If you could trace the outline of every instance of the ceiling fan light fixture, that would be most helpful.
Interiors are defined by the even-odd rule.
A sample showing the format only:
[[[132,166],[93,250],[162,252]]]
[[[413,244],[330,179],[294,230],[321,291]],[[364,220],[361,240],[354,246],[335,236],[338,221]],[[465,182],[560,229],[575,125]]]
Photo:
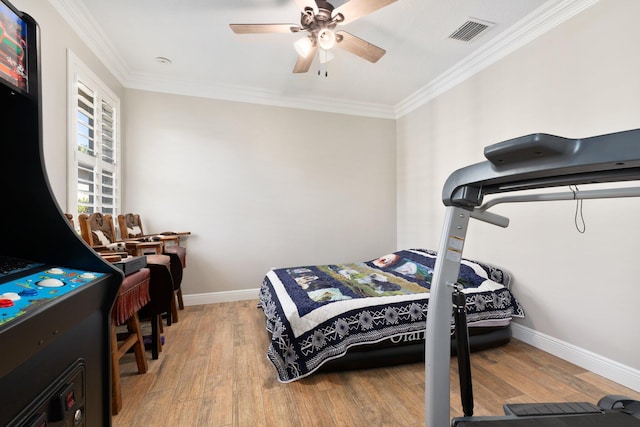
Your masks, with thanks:
[[[326,50],[322,50],[319,55],[319,60],[321,64],[324,64],[334,59],[335,55],[330,51]]]
[[[335,44],[336,40],[336,35],[334,31],[327,28],[323,28],[318,34],[318,42],[321,48],[328,50],[332,48]]]
[[[309,37],[305,37],[296,41],[294,44],[295,49],[299,55],[300,56],[306,58],[312,50],[313,44],[310,38]]]

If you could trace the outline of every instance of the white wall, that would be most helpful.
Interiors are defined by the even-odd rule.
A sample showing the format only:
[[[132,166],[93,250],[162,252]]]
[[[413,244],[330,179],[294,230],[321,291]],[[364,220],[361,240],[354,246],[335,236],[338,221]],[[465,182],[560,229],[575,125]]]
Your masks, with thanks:
[[[132,90],[127,90],[123,109],[126,113],[124,162],[126,186],[124,210],[141,213],[146,231],[187,230],[194,234],[188,239],[188,262],[182,289],[187,295],[258,288],[268,268],[371,259],[396,249],[395,187],[395,121],[307,111]]]
[[[122,99],[124,169],[123,210],[141,213],[148,231],[184,229],[195,233],[189,239],[189,266],[185,273],[184,290],[186,294],[257,289],[267,268],[312,263],[361,260],[376,257],[395,248],[395,121],[269,107],[125,90],[48,2],[40,0],[13,0],[17,8],[32,15],[40,24],[44,147],[45,165],[54,194],[63,212],[67,204],[67,48],[71,50]]]
[[[585,137],[640,127],[640,57],[637,44],[640,34],[636,19],[640,12],[640,2],[634,0],[602,1],[424,106],[398,120],[398,247],[421,246],[438,247],[444,212],[440,193],[445,179],[455,169],[483,160],[483,146],[531,133],[542,132],[571,137]],[[640,369],[637,303],[640,299],[636,260],[640,251],[640,227],[634,222],[640,211],[640,200],[584,201],[587,232],[579,234],[574,227],[574,202],[501,206],[494,211],[511,216],[511,227],[504,229],[472,221],[465,248],[465,256],[497,263],[512,271],[515,282],[512,288],[523,304],[527,316],[522,324],[538,332],[634,368]]]
[[[62,210],[66,210],[67,196],[66,192],[67,166],[67,49],[70,49],[119,96],[123,95],[123,88],[117,81],[57,12],[48,1],[38,0],[11,0],[12,4],[18,9],[31,15],[39,24],[41,44],[40,50],[41,58],[40,66],[42,79],[43,127],[43,145],[45,164],[53,192]]]

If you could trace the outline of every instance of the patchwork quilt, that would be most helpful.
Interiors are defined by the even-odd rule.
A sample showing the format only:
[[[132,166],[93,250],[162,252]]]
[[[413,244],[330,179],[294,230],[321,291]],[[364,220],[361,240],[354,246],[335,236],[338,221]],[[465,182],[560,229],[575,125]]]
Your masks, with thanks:
[[[274,366],[280,382],[291,382],[311,374],[328,361],[343,356],[351,346],[376,343],[409,334],[424,333],[430,288],[437,254],[431,250],[413,249],[399,251],[365,262],[272,269],[267,273],[260,288],[259,305],[266,315],[266,327],[272,337],[266,354]],[[509,289],[510,275],[501,268],[466,259],[462,261],[458,282],[466,296],[466,309],[469,326],[506,326],[513,317],[524,317],[522,308]]]

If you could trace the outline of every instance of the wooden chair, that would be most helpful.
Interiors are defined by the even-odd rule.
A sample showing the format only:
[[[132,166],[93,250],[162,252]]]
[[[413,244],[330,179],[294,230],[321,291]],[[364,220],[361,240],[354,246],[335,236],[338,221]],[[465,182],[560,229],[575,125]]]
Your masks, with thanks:
[[[172,257],[172,274],[174,278],[174,287],[177,303],[177,308],[183,311],[184,307],[183,296],[181,286],[183,272],[182,271],[186,266],[186,248],[180,245],[181,237],[189,235],[191,232],[167,232],[153,235],[149,234],[145,234],[142,222],[139,214],[128,213],[118,215],[118,221],[120,233],[123,239],[146,241],[153,239],[164,242],[163,253]],[[176,307],[172,307],[172,312],[174,321],[178,321],[178,315]],[[175,262],[179,259],[179,265]]]
[[[150,302],[149,286],[150,276],[150,268],[143,268],[125,277],[120,287],[111,315],[111,361],[112,369],[111,373],[112,389],[112,414],[117,415],[122,407],[122,396],[121,392],[119,360],[133,347],[138,373],[143,374],[147,372],[148,366],[145,356],[145,348],[138,315],[138,311]],[[127,256],[127,254],[109,253],[104,254],[105,259],[112,262],[116,262],[122,260],[122,255]],[[64,213],[67,219],[74,228],[73,214]],[[126,323],[126,332],[118,333],[116,327]]]
[[[122,396],[121,392],[119,362],[120,358],[133,348],[138,369],[138,373],[142,374],[147,372],[148,366],[145,356],[145,348],[138,315],[138,311],[150,302],[149,287],[151,274],[149,268],[143,268],[138,271],[126,276],[123,281],[112,312],[111,337],[112,387],[112,414],[118,414],[122,406]],[[116,327],[123,324],[127,326],[126,332],[118,334]]]
[[[64,215],[67,219],[73,228],[75,228],[74,220],[73,219],[73,215],[66,213]]]
[[[171,325],[172,304],[175,300],[173,278],[171,272],[171,257],[160,253],[162,249],[162,242],[119,241],[114,238],[115,232],[111,215],[103,215],[99,213],[94,213],[90,215],[82,214],[78,215],[82,238],[100,254],[107,259],[111,257],[125,255],[146,256],[147,266],[150,271],[149,304],[142,309],[140,314],[150,317],[152,328],[152,358],[157,359],[162,348],[162,325],[160,321],[162,315],[166,314],[168,324]],[[153,254],[144,254],[151,249]],[[123,247],[127,251],[122,253]]]
[[[80,214],[78,218],[82,238],[95,250],[100,253],[117,252],[121,252],[125,251],[132,255],[137,256],[144,255],[150,252],[161,254],[164,246],[162,242],[156,241],[120,240],[116,239],[116,234],[112,216],[108,214],[104,215],[100,213],[94,213],[90,215],[84,214]]]
[[[118,223],[121,235],[125,239],[152,238],[164,241],[166,247],[169,247],[177,245],[179,246],[181,242],[181,238],[190,235],[190,232],[166,232],[154,234],[145,233],[141,219],[139,214],[128,213],[118,215]]]

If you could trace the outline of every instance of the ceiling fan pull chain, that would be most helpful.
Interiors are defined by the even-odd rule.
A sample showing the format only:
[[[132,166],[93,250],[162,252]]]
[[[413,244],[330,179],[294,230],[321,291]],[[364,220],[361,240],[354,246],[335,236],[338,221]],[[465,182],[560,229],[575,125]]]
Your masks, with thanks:
[[[324,74],[325,78],[328,77],[328,65],[327,67],[328,59],[328,50],[324,49],[323,49],[318,53],[320,65],[318,71],[318,76],[322,75],[321,74],[322,67],[324,64]],[[324,52],[325,57],[323,62],[320,57]]]

